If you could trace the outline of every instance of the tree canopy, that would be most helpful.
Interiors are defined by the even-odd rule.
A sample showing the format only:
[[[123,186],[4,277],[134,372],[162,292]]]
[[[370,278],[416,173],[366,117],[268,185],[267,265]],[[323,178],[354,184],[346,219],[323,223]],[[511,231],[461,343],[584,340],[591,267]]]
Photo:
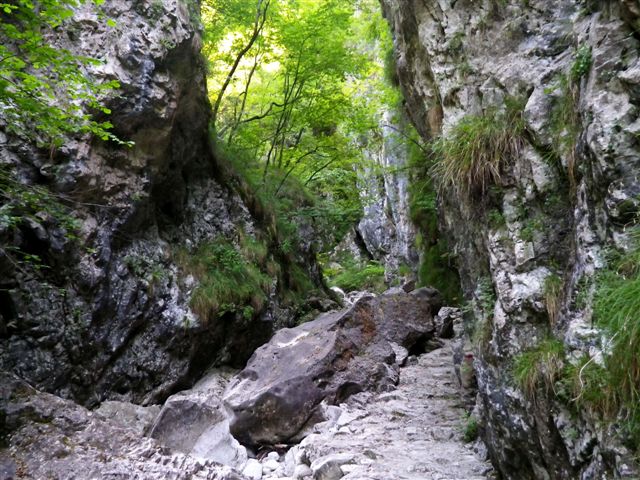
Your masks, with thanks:
[[[376,141],[381,106],[397,100],[397,94],[384,78],[383,53],[391,48],[390,37],[375,0],[204,0],[203,19],[206,30],[205,54],[209,63],[209,89],[213,106],[213,124],[217,141],[253,160],[251,165],[244,165],[255,176],[261,178],[262,188],[276,198],[285,196],[289,184],[293,181],[322,199],[309,213],[330,223],[337,238],[357,219],[361,211],[360,200],[356,186],[357,170],[366,160],[363,154],[364,143]]]

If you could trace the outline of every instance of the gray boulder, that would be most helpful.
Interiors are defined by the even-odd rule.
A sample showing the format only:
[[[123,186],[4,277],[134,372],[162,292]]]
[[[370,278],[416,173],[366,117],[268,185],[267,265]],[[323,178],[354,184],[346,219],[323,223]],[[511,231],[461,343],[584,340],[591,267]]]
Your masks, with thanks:
[[[99,414],[122,426],[135,429],[141,436],[147,433],[160,411],[160,407],[156,405],[145,407],[128,402],[114,401],[104,401],[94,412]]]
[[[433,296],[401,294],[364,297],[347,310],[323,314],[313,321],[294,328],[281,330],[268,343],[257,350],[249,361],[247,367],[231,381],[225,393],[224,401],[233,414],[231,421],[231,432],[240,442],[250,445],[283,443],[294,437],[316,412],[322,399],[331,404],[338,403],[355,393],[368,390],[381,391],[392,389],[398,381],[398,367],[392,343],[409,348],[432,337],[435,329],[432,317]]]
[[[241,470],[247,462],[247,451],[230,435],[228,415],[221,401],[221,395],[228,379],[224,372],[212,371],[192,389],[186,390],[169,397],[155,421],[149,435],[174,450],[207,460],[212,460]]]

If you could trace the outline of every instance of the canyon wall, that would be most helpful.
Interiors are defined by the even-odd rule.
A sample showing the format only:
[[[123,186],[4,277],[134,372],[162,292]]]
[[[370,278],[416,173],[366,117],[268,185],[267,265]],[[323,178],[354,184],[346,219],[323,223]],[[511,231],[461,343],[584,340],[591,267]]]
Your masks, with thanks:
[[[475,370],[478,382],[477,410],[492,459],[505,478],[531,479],[568,478],[636,478],[631,452],[623,444],[624,418],[605,422],[588,408],[575,408],[576,395],[561,392],[561,381],[528,393],[514,380],[514,361],[551,338],[561,339],[565,365],[576,364],[579,358],[601,359],[601,334],[592,321],[591,301],[607,250],[628,247],[630,227],[639,207],[640,152],[638,110],[640,99],[640,71],[637,2],[511,1],[382,0],[383,9],[393,31],[398,76],[406,99],[406,111],[426,142],[454,135],[460,122],[470,118],[516,118],[508,135],[516,135],[517,154],[503,161],[500,173],[480,193],[449,183],[439,194],[440,225],[455,257],[468,306],[467,328],[474,333]],[[549,290],[551,284],[557,285],[552,299]]]
[[[410,153],[402,126],[391,112],[385,112],[380,126],[381,142],[372,142],[374,148],[367,148],[367,156],[372,165],[365,168],[360,180],[361,199],[364,206],[363,216],[356,227],[356,233],[368,255],[383,264],[389,278],[398,275],[398,269],[417,270],[419,257],[415,247],[416,231],[410,217],[409,194],[409,157]]]

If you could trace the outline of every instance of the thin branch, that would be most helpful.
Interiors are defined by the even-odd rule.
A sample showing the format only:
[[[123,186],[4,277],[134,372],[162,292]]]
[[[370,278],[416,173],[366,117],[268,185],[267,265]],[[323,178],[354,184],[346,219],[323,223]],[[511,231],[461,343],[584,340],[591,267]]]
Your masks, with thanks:
[[[262,31],[267,19],[267,12],[270,4],[270,0],[262,0],[258,0],[256,7],[256,15],[254,23],[253,31],[248,43],[241,50],[238,54],[226,78],[216,99],[212,112],[212,123],[214,127],[217,119],[217,115],[223,98],[226,91],[231,82],[240,63],[245,54],[252,48]],[[261,8],[264,1],[264,9]]]

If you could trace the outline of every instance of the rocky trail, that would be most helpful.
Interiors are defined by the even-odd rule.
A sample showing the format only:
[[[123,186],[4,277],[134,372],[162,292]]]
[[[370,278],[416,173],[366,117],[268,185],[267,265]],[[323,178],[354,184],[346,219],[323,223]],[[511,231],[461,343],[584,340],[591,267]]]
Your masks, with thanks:
[[[491,465],[480,458],[481,449],[463,441],[462,427],[465,415],[460,391],[453,367],[451,341],[443,341],[442,347],[416,357],[409,357],[408,365],[401,369],[398,389],[379,394],[366,392],[355,395],[338,407],[327,407],[332,419],[315,426],[315,431],[287,453],[283,462],[277,465],[273,454],[262,462],[264,476],[250,477],[267,479],[304,478],[300,476],[290,476],[293,472],[313,474],[313,479],[378,480],[402,479],[423,480],[476,480],[493,478]],[[310,462],[311,468],[303,467]]]
[[[348,309],[328,313],[296,328],[280,330],[269,342],[258,349],[243,370],[212,369],[192,388],[174,394],[162,405],[144,407],[126,402],[105,402],[93,412],[67,399],[38,391],[11,373],[0,376],[0,411],[6,412],[5,422],[10,448],[0,452],[0,480],[17,478],[86,479],[121,479],[294,480],[383,480],[400,479],[477,480],[493,477],[481,442],[475,445],[463,443],[464,395],[455,373],[452,346],[459,343],[459,315],[447,307],[434,317],[430,312],[441,308],[437,291],[421,288],[410,294],[402,292],[362,298]]]

